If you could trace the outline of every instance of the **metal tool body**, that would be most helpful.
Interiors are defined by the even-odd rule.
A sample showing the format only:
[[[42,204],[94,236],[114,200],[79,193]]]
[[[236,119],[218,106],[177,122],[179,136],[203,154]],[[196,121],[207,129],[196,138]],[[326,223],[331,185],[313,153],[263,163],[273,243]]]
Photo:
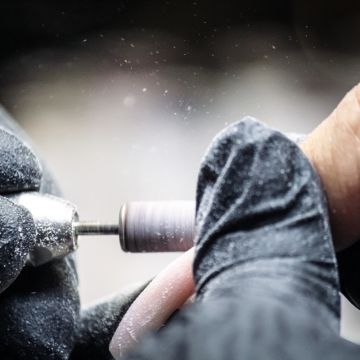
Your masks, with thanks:
[[[56,258],[64,257],[78,248],[78,236],[87,235],[118,235],[122,251],[133,252],[158,252],[185,251],[193,247],[195,214],[195,203],[190,201],[136,202],[127,203],[121,206],[118,224],[106,224],[98,222],[86,222],[80,221],[75,205],[63,199],[50,195],[46,195],[35,192],[26,192],[8,197],[12,201],[27,208],[34,218],[36,230],[36,244],[29,254],[28,263],[34,266],[42,265]]]
[[[36,231],[36,245],[29,254],[28,261],[31,265],[38,266],[48,262],[55,258],[63,257],[78,248],[77,238],[72,224],[78,220],[78,215],[75,207],[72,203],[57,197],[50,195],[44,195],[37,192],[24,192],[19,194],[8,196],[9,199],[29,210],[34,219]]]

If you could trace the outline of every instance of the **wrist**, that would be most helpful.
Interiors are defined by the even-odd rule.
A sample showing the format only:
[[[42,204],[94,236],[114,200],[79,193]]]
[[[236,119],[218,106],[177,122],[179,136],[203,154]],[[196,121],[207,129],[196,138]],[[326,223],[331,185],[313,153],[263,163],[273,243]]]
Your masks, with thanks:
[[[360,109],[358,100],[360,93],[360,88],[357,87],[350,91],[331,115],[310,134],[301,146],[303,151],[319,175],[327,198],[332,234],[335,247],[337,251],[344,249],[350,246],[360,238],[360,224],[359,220],[360,212],[360,143],[358,133],[360,136]]]

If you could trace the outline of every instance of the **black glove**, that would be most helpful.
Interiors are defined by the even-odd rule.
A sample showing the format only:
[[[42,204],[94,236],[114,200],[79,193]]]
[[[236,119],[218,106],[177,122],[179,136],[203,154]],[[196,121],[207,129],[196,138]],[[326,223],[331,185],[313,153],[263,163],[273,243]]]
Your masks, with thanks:
[[[25,267],[26,258],[35,241],[35,229],[32,217],[26,209],[13,203],[3,196],[12,193],[30,190],[59,195],[59,190],[49,173],[33,152],[22,130],[12,121],[7,113],[0,108],[0,195],[0,253],[0,359],[68,359],[74,343],[74,330],[79,314],[78,280],[73,257],[69,256],[37,268]]]
[[[79,314],[78,280],[73,255],[36,268],[25,267],[26,257],[35,243],[35,229],[33,219],[27,210],[0,195],[0,356],[0,360],[35,359],[89,359],[106,360],[112,358],[108,349],[110,340],[124,313],[147,284],[139,285],[119,294],[108,300],[86,309]],[[32,151],[29,141],[24,133],[1,107],[0,109],[0,194],[7,195],[23,191],[35,191],[61,196],[59,189],[45,166]]]

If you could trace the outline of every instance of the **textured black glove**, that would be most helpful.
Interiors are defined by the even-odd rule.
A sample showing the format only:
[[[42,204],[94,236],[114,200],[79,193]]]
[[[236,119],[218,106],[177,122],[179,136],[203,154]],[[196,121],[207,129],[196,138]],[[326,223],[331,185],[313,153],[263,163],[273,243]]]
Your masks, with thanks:
[[[109,343],[117,326],[126,310],[146,285],[139,285],[117,295],[112,298],[79,312],[78,282],[74,259],[71,255],[36,268],[25,267],[26,257],[35,242],[35,230],[32,217],[26,209],[14,203],[3,196],[23,191],[36,191],[61,196],[60,191],[44,164],[40,162],[32,150],[29,141],[24,133],[9,116],[5,111],[0,108],[0,317],[0,360],[35,359],[86,359],[107,360],[112,358],[109,351]]]
[[[59,195],[58,188],[45,167],[34,154],[25,135],[4,110],[0,109],[0,195],[0,263],[0,358],[5,360],[28,359],[68,359],[74,342],[74,329],[79,315],[79,300],[77,288],[78,281],[74,261],[71,256],[36,268],[24,267],[27,255],[35,241],[35,230],[32,218],[26,209],[7,200],[4,196],[12,193],[30,190]]]

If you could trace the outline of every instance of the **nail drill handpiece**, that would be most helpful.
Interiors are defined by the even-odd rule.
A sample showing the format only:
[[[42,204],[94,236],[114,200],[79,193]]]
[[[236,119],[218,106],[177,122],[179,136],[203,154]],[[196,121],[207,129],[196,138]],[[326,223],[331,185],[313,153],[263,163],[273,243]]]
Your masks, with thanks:
[[[80,221],[75,205],[60,198],[50,195],[46,195],[35,192],[26,192],[8,197],[12,200],[28,209],[34,218],[36,230],[36,245],[29,254],[28,263],[34,266],[45,264],[53,259],[62,257],[76,250],[78,246],[78,236],[91,235],[118,235],[122,250],[128,252],[159,252],[186,251],[192,247],[195,234],[195,203],[191,201],[130,202],[121,206],[120,211],[119,222],[115,224],[106,224],[98,222],[88,222]]]

